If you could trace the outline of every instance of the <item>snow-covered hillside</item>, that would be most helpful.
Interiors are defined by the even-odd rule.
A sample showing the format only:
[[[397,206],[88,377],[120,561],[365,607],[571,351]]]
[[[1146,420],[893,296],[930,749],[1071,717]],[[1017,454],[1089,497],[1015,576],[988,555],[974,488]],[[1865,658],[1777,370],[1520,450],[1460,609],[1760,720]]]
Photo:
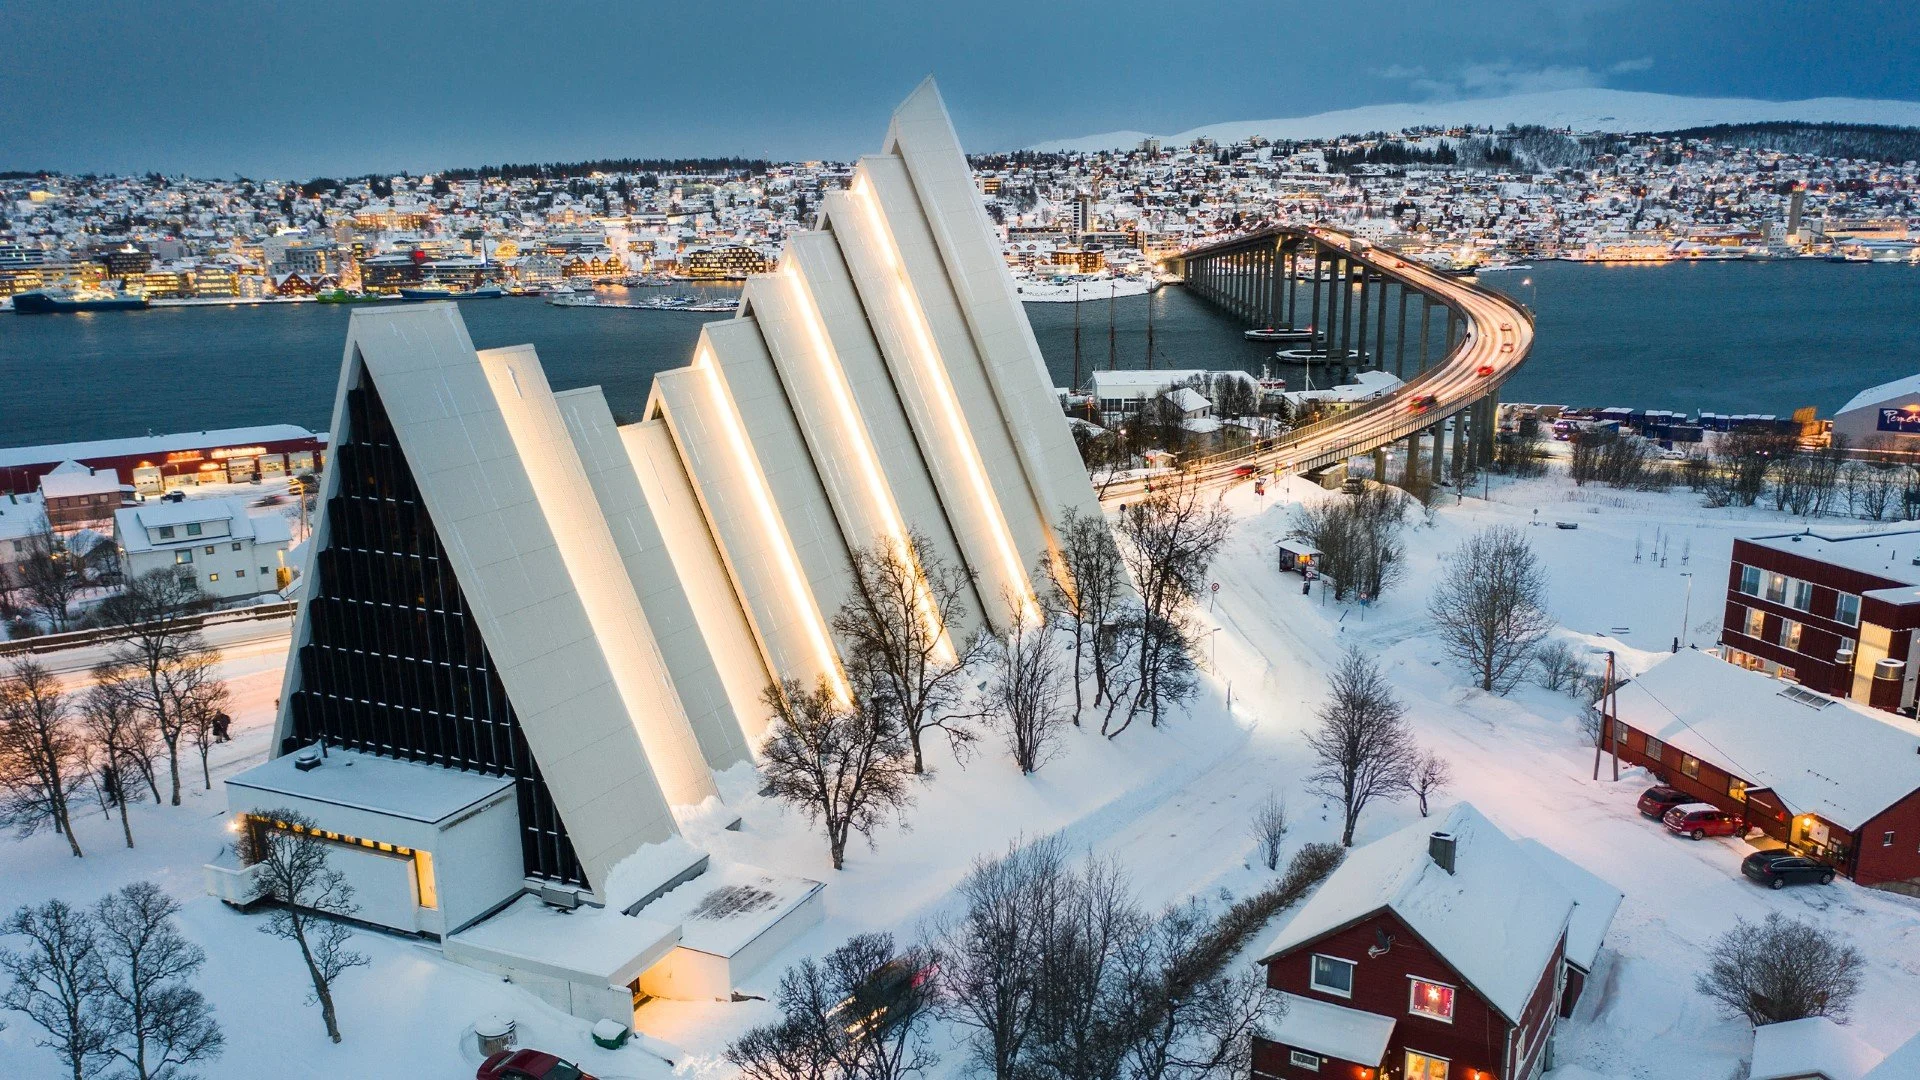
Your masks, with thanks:
[[[1771,101],[1742,98],[1700,98],[1598,88],[1581,88],[1482,99],[1376,105],[1300,117],[1218,123],[1160,137],[1169,145],[1184,145],[1204,136],[1226,145],[1257,135],[1270,139],[1314,139],[1419,126],[1535,124],[1578,131],[1653,132],[1716,124],[1776,121],[1833,122],[1920,126],[1920,101],[1877,100],[1831,97],[1794,101]],[[1136,146],[1149,132],[1118,131],[1039,144],[1031,149],[1043,151],[1089,151]]]

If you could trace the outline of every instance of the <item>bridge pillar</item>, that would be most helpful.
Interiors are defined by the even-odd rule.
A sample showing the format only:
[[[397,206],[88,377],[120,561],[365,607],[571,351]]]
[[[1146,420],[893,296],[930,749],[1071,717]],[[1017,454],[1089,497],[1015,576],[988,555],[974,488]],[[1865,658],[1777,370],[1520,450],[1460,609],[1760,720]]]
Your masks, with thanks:
[[[1403,283],[1399,288],[1399,305],[1398,328],[1396,336],[1396,357],[1395,372],[1397,377],[1405,379],[1404,367],[1406,351],[1407,310],[1408,290]]]
[[[1364,368],[1372,366],[1367,359],[1368,346],[1369,294],[1368,284],[1370,275],[1366,267],[1363,265],[1359,267],[1360,281],[1358,306],[1357,349],[1363,354],[1358,365]]]
[[[1372,452],[1373,478],[1380,483],[1387,483],[1387,453],[1385,445],[1375,446]]]
[[[1310,300],[1310,310],[1311,320],[1316,332],[1316,337],[1309,340],[1309,354],[1318,346],[1318,339],[1327,337],[1328,324],[1321,316],[1321,279],[1322,253],[1320,248],[1316,243],[1313,247]]]
[[[1352,282],[1353,264],[1351,260],[1342,258],[1336,271],[1335,296],[1340,308],[1340,343],[1339,362],[1342,367],[1348,363],[1352,342],[1352,317],[1353,297]]]
[[[1482,458],[1482,464],[1490,466],[1493,460],[1494,450],[1498,435],[1498,392],[1494,391],[1489,393],[1481,402],[1484,410],[1483,423],[1484,436]]]
[[[1446,476],[1443,435],[1444,424],[1435,424],[1429,430],[1431,434],[1431,462],[1430,475],[1433,483],[1437,485],[1443,482]]]
[[[1419,360],[1419,371],[1423,372],[1427,369],[1429,361],[1430,332],[1432,301],[1423,293],[1421,297],[1422,301],[1421,326],[1420,330],[1421,338],[1421,344]]]
[[[1406,437],[1405,442],[1402,476],[1403,484],[1410,488],[1416,486],[1419,480],[1421,451],[1420,444],[1420,433],[1416,432]]]
[[[1385,353],[1387,337],[1387,305],[1388,291],[1391,283],[1384,275],[1378,277],[1376,313],[1375,352],[1371,368],[1381,371],[1385,371]]]
[[[1299,295],[1299,248],[1297,244],[1288,252],[1287,265],[1287,320],[1289,328],[1298,328],[1297,314]]]
[[[1468,431],[1475,418],[1470,409],[1455,416],[1452,422],[1452,445],[1451,449],[1452,479],[1457,486],[1472,469],[1468,450]]]

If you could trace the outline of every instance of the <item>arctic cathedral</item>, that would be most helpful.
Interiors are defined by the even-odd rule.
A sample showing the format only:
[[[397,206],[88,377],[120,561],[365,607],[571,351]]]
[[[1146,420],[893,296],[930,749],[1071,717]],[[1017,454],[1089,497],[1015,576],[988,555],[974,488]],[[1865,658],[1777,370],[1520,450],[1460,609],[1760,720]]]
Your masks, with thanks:
[[[927,556],[969,570],[973,588],[955,636],[1028,618],[1064,513],[1098,508],[940,95],[929,79],[894,112],[882,153],[861,158],[847,188],[824,196],[814,228],[788,239],[775,272],[749,278],[734,317],[704,326],[690,365],[658,375],[641,422],[617,425],[599,388],[553,392],[532,345],[476,351],[453,303],[410,305],[354,312],[334,404],[331,445],[277,721],[275,757],[227,782],[236,829],[303,828],[326,838],[357,892],[354,919],[439,942],[448,957],[504,975],[577,1016],[626,1020],[643,997],[720,998],[820,917],[819,883],[712,859],[681,836],[675,813],[725,816],[714,774],[752,760],[768,719],[761,695],[778,678],[840,680],[841,656],[828,622],[851,588],[850,553],[918,537]],[[206,869],[211,890],[243,907],[258,896],[249,871],[230,855]],[[311,825],[275,820],[285,808]]]

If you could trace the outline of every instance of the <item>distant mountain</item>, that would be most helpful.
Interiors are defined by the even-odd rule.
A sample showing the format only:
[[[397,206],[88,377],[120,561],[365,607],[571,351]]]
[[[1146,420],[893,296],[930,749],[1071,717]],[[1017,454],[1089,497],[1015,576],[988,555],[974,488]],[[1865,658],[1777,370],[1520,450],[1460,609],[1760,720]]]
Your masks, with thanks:
[[[1409,127],[1461,125],[1503,127],[1509,124],[1569,128],[1577,132],[1661,132],[1721,125],[1792,121],[1920,127],[1920,101],[1876,100],[1832,97],[1793,101],[1771,101],[1743,98],[1701,98],[1597,88],[1583,88],[1481,99],[1368,106],[1301,117],[1214,124],[1160,137],[1167,146],[1184,145],[1204,136],[1226,145],[1258,135],[1271,140],[1320,139],[1378,131],[1397,131]],[[1030,147],[1038,151],[1087,151],[1134,147],[1150,133],[1117,131],[1098,135],[1047,142]]]

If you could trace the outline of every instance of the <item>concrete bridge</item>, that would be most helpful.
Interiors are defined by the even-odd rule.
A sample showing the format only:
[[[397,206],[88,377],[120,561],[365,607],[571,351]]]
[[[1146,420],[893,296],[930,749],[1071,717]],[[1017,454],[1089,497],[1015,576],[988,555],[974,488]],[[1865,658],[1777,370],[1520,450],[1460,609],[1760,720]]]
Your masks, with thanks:
[[[1463,476],[1491,461],[1499,388],[1528,357],[1534,334],[1533,315],[1523,305],[1463,278],[1449,276],[1389,249],[1324,225],[1272,227],[1182,253],[1187,288],[1255,328],[1312,330],[1311,339],[1300,341],[1310,365],[1386,369],[1406,381],[1395,391],[1269,440],[1187,463],[1192,475],[1204,484],[1222,486],[1254,473],[1300,474],[1367,453],[1375,457],[1375,476],[1386,478],[1386,449],[1398,441],[1405,444],[1403,481]],[[1103,495],[1108,502],[1141,494],[1148,479],[1112,484]]]

